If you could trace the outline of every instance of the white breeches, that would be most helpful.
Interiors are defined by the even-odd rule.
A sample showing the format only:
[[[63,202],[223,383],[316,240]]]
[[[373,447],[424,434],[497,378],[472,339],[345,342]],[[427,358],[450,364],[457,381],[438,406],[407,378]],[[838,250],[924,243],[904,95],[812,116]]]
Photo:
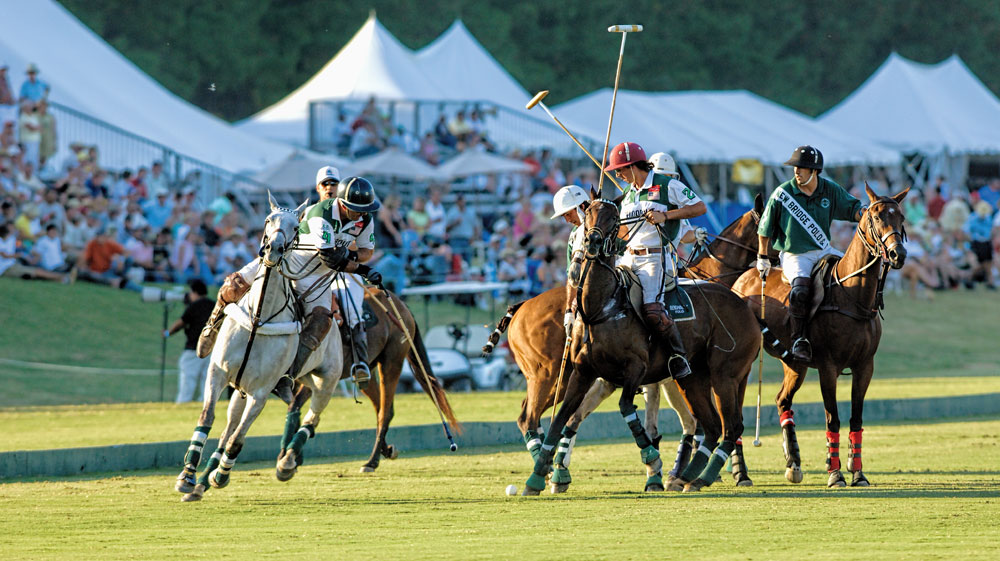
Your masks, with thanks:
[[[838,254],[840,253],[831,246],[826,249],[818,249],[799,254],[792,254],[785,252],[779,252],[779,259],[782,270],[783,276],[788,284],[796,278],[803,277],[810,277],[813,268],[818,261],[825,256],[831,254]]]
[[[673,278],[674,272],[672,267],[664,271],[663,262],[664,254],[660,253],[640,256],[626,252],[619,263],[630,268],[638,277],[643,291],[643,304],[662,301],[661,294],[662,287],[670,284]],[[670,258],[669,254],[665,257]]]
[[[345,321],[345,324],[349,327],[354,327],[360,321],[363,311],[362,307],[364,295],[363,281],[359,275],[342,273],[334,283],[331,288],[336,291],[336,295],[341,303],[341,314]]]

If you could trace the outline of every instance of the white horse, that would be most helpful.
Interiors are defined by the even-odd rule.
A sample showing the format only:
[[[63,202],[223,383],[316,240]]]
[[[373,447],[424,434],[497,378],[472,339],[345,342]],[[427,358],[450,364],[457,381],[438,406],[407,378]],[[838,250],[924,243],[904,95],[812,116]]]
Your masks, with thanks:
[[[287,256],[308,251],[293,249],[297,236],[299,218],[307,203],[293,210],[280,208],[269,195],[271,211],[265,223],[264,240],[260,253],[260,267],[249,291],[237,304],[230,304],[211,356],[206,385],[204,406],[184,460],[185,465],[176,482],[175,489],[185,494],[182,501],[199,501],[209,485],[220,488],[228,485],[231,471],[251,425],[262,410],[278,381],[290,368],[295,357],[301,325],[296,313],[293,278],[282,265]],[[329,401],[342,372],[343,350],[339,335],[334,329],[295,376],[314,391],[309,410],[302,426],[286,446],[296,454],[285,454],[279,461],[278,473],[294,473],[296,462],[307,439],[314,435],[320,414]],[[214,421],[216,403],[227,384],[236,388],[229,405],[227,425],[201,477],[195,479],[203,448]],[[256,322],[257,326],[251,342],[252,325]]]

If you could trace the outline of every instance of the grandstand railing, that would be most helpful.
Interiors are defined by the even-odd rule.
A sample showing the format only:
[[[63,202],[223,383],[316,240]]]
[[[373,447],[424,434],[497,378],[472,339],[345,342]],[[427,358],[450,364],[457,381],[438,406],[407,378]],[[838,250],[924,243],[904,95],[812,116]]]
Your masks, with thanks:
[[[171,178],[171,185],[176,188],[192,186],[197,189],[199,201],[205,205],[225,193],[232,193],[236,200],[236,205],[253,220],[262,219],[267,214],[266,195],[267,185],[250,177],[230,172],[219,167],[187,155],[181,154],[167,146],[136,134],[62,104],[50,102],[49,107],[56,120],[58,143],[55,161],[60,165],[70,153],[69,144],[76,142],[97,147],[99,164],[102,168],[115,171],[129,169],[134,172],[140,167],[150,167],[154,161],[161,161],[165,171]]]

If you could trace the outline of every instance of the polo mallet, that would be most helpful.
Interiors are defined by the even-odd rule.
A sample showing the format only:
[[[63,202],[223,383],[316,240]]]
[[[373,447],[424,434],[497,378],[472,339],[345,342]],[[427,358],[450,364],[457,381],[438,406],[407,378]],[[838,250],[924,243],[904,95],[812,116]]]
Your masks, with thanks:
[[[608,172],[603,170],[603,166],[597,160],[564,125],[550,110],[542,100],[549,94],[549,90],[543,90],[534,96],[526,105],[526,109],[530,110],[537,105],[541,107],[590,159],[606,177],[613,182],[619,191],[623,191],[622,187],[618,184],[614,177]]]
[[[617,91],[618,91],[625,44],[628,32],[641,32],[643,29],[642,25],[613,25],[608,28],[608,32],[622,32],[622,37],[620,51],[618,59],[609,120],[604,148],[604,153],[602,159],[602,170],[607,161],[610,138],[616,102]],[[601,175],[599,180],[598,191],[603,197],[603,181],[604,175]]]
[[[761,442],[759,438],[760,432],[761,406],[762,380],[762,369],[765,350],[764,349],[764,333],[762,328],[758,372],[758,391],[757,402],[756,421],[755,438],[753,442],[753,447],[761,447]],[[765,299],[766,275],[762,273],[761,278],[761,323],[764,323],[765,317],[765,308],[766,310]]]
[[[403,328],[404,335],[410,346],[416,358],[427,388],[434,403],[446,435],[450,443],[450,451],[455,452],[458,448],[456,444],[445,420],[439,403],[437,397],[432,388],[428,372],[418,352],[408,329],[393,300],[392,296],[387,293],[387,297],[400,326]],[[388,311],[383,304],[376,298],[372,299],[388,314]]]
[[[561,361],[559,373],[557,379],[556,390],[553,399],[553,407],[550,419],[550,426],[551,428],[557,410],[558,396],[561,384],[561,380],[564,374],[572,339],[567,336]]]

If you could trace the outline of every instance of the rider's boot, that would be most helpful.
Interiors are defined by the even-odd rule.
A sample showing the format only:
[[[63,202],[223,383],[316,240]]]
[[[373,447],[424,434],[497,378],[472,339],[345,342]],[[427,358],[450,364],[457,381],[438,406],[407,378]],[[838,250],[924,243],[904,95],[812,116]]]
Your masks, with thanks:
[[[662,303],[654,302],[642,305],[644,321],[648,329],[663,342],[669,345],[671,354],[668,363],[668,369],[673,379],[681,379],[691,374],[690,367],[686,358],[686,354],[681,336],[675,322],[670,317]]]
[[[812,358],[812,351],[810,342],[805,336],[809,309],[811,302],[811,279],[807,277],[798,277],[793,279],[789,296],[789,310],[793,342],[791,352],[794,359],[809,362]]]
[[[359,322],[350,329],[350,339],[355,351],[354,355],[358,360],[351,365],[351,373],[359,389],[363,389],[367,387],[371,378],[370,368],[367,362],[368,356],[368,347],[366,333],[360,320]]]
[[[209,318],[202,330],[196,346],[196,353],[199,358],[204,358],[210,355],[214,346],[220,327],[225,316],[224,309],[228,304],[238,302],[252,286],[238,273],[231,273],[225,280],[218,292],[217,300]]]
[[[295,358],[289,371],[289,376],[293,379],[299,376],[303,367],[314,351],[319,348],[332,325],[332,314],[326,307],[318,306],[311,310],[304,320],[302,330],[299,336],[299,342]]]

